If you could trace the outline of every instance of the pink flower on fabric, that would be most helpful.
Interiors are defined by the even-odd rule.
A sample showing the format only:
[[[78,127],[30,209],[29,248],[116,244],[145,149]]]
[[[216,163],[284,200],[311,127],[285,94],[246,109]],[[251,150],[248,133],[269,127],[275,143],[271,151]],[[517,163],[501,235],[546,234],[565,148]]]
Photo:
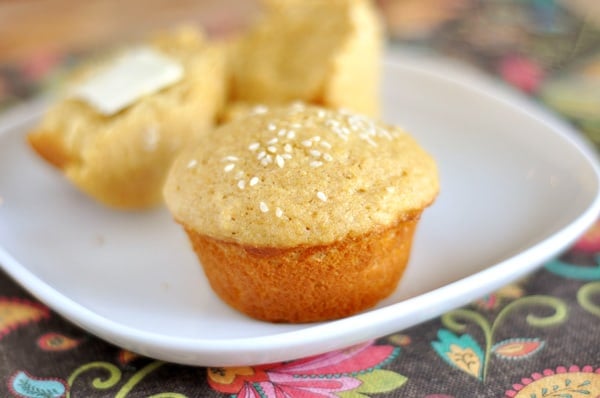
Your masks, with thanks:
[[[499,67],[499,71],[503,79],[514,86],[527,93],[533,93],[537,91],[544,77],[544,72],[541,66],[532,59],[517,55],[509,55],[500,61]]]
[[[600,221],[597,221],[577,242],[573,247],[577,250],[592,253],[600,252]]]
[[[250,367],[208,368],[208,383],[214,390],[241,398],[288,397],[311,398],[339,398],[336,393],[354,390],[364,393],[373,393],[390,391],[403,385],[407,378],[394,372],[381,370],[383,366],[398,356],[399,348],[388,345],[377,346],[370,342],[353,347],[321,355],[293,361]]]

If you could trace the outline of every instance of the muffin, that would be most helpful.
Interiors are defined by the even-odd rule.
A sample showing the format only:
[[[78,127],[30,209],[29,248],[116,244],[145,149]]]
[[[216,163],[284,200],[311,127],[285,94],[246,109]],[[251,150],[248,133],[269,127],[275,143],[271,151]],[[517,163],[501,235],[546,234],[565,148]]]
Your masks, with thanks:
[[[332,0],[328,1],[302,0],[264,0],[265,11],[239,40],[231,58],[232,88],[232,101],[253,104],[285,104],[295,101],[301,101],[333,108],[341,107],[375,117],[379,112],[379,98],[380,68],[383,40],[381,21],[371,0]]]
[[[165,201],[174,218],[186,231],[213,290],[228,304],[251,317],[272,322],[312,322],[344,317],[369,308],[394,291],[408,261],[413,235],[422,211],[434,201],[439,189],[436,165],[433,159],[404,131],[346,111],[335,111],[319,107],[296,104],[288,107],[255,108],[253,114],[233,120],[203,138],[195,148],[183,152],[173,165],[164,188]]]
[[[115,208],[136,209],[152,207],[162,202],[162,186],[171,163],[182,148],[196,143],[200,137],[213,128],[217,114],[223,106],[227,91],[224,50],[217,44],[209,44],[201,33],[191,28],[184,28],[159,34],[140,47],[127,48],[100,61],[91,62],[73,73],[72,84],[67,88],[64,97],[49,109],[37,127],[28,136],[29,145],[44,159],[61,170],[74,185],[101,203]],[[107,70],[123,64],[123,59],[131,55],[136,52],[135,63],[157,60],[180,69],[180,79],[152,92],[145,92],[121,109],[112,105],[124,93],[120,90],[108,93],[108,105],[91,101],[85,96],[72,94]],[[145,74],[151,65],[129,71],[129,75],[117,77],[130,80],[131,75]]]

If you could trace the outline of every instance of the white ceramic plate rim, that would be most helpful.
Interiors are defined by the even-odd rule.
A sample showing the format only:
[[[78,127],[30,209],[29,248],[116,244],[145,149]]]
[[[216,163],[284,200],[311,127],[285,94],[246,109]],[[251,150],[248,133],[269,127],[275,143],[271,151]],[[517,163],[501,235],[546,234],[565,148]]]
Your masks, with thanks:
[[[447,311],[468,303],[538,268],[545,260],[565,249],[591,225],[595,222],[600,212],[600,196],[596,195],[585,211],[563,229],[516,255],[460,280],[412,298],[340,320],[310,325],[303,329],[266,336],[242,338],[205,339],[175,337],[137,329],[115,322],[92,311],[58,292],[22,265],[0,245],[0,264],[7,273],[41,301],[46,303],[58,313],[88,331],[113,343],[145,355],[182,363],[207,366],[247,365],[286,360],[322,353],[386,335],[438,316]],[[500,102],[513,105],[545,125],[577,150],[593,169],[596,179],[600,181],[600,175],[596,154],[589,144],[570,126],[533,103],[502,86],[475,73],[468,72],[461,66],[445,68],[443,76],[435,66],[439,60],[404,56],[401,63],[388,58],[387,65],[407,69],[458,85]],[[0,134],[39,116],[47,103],[44,99],[11,112],[0,121]]]

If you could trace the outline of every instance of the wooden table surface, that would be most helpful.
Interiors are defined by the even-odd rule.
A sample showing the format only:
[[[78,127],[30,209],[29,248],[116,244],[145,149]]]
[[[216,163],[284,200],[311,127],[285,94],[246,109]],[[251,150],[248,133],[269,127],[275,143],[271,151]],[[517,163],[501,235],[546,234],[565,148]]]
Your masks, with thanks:
[[[0,0],[0,64],[17,62],[31,55],[46,52],[58,52],[75,51],[109,45],[114,42],[139,38],[150,31],[182,23],[201,24],[210,35],[224,35],[245,25],[259,9],[259,0],[84,0]],[[382,7],[388,24],[397,26],[397,31],[408,29],[415,23],[423,25],[423,21],[411,21],[411,19],[433,18],[449,9],[460,12],[460,4],[477,0],[374,0]],[[591,22],[600,25],[600,0],[548,0],[562,3]],[[422,11],[428,7],[430,12]]]
[[[107,45],[118,40],[135,39],[150,31],[182,23],[200,24],[212,35],[223,35],[242,26],[259,9],[255,0],[89,0],[82,1],[66,0],[0,0],[0,63],[18,61],[31,54],[43,51],[75,51],[87,48]]]

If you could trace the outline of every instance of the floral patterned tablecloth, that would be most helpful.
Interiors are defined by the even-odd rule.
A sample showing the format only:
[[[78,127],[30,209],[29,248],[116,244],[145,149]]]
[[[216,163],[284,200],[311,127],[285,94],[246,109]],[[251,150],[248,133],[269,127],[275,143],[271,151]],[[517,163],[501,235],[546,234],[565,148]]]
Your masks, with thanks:
[[[65,397],[337,397],[341,398],[392,397],[445,398],[485,397],[556,398],[600,398],[600,223],[595,224],[568,252],[542,266],[540,270],[471,304],[420,325],[358,346],[314,357],[267,365],[227,368],[205,368],[176,365],[143,357],[99,340],[61,318],[0,272],[0,396],[28,398]],[[596,144],[600,146],[600,31],[589,17],[554,0],[381,0],[394,46],[399,43],[464,59],[499,77],[564,116]],[[0,109],[7,108],[59,83],[64,70],[76,56],[60,54],[39,54],[19,64],[0,66]]]

